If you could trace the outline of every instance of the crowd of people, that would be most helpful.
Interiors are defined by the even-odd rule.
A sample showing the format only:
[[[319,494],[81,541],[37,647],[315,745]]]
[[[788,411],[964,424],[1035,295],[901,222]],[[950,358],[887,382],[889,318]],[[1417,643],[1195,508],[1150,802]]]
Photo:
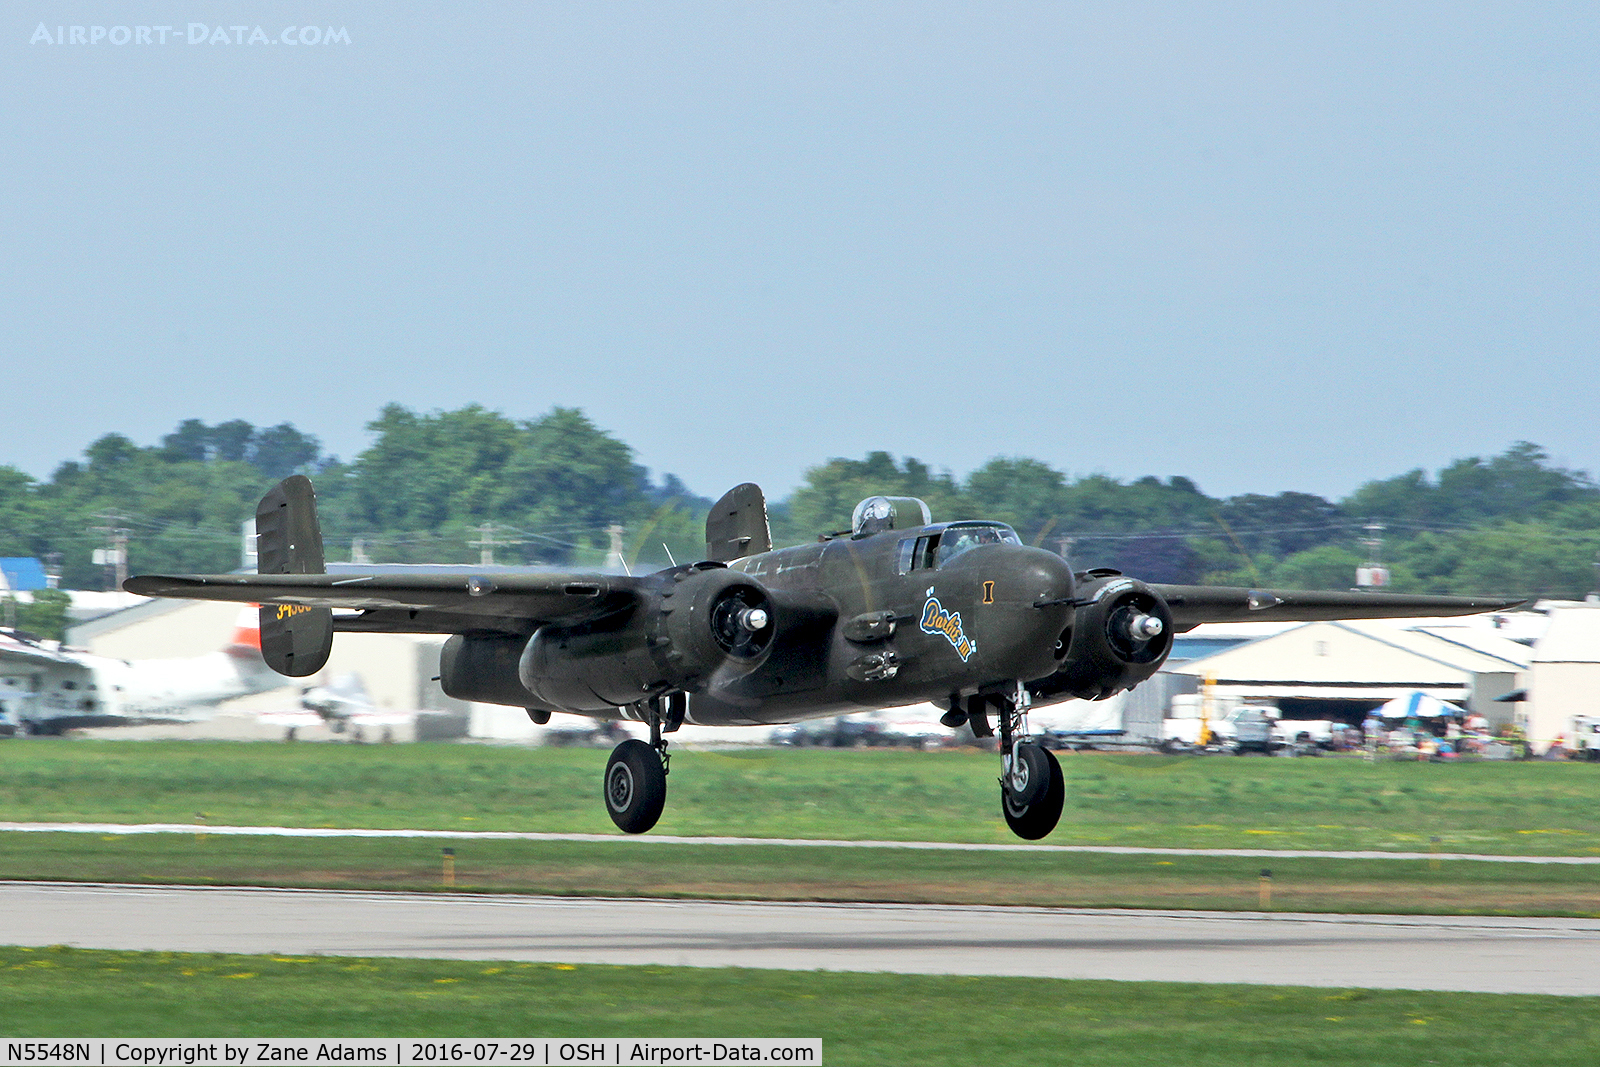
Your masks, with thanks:
[[[1527,758],[1531,753],[1527,738],[1520,726],[1509,724],[1492,731],[1486,716],[1475,712],[1424,719],[1413,715],[1394,726],[1382,719],[1375,708],[1362,723],[1361,734],[1367,757],[1445,761],[1465,757],[1483,757],[1490,754],[1490,746],[1497,744],[1508,747],[1510,758]]]

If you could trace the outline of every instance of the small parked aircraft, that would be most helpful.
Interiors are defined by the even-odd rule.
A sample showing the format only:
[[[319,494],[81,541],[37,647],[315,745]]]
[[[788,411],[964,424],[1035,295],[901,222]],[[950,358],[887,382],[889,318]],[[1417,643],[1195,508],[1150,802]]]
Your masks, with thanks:
[[[59,647],[16,630],[0,630],[0,706],[14,733],[58,734],[70,728],[193,721],[207,715],[222,701],[280,687],[285,683],[262,660],[258,611],[245,610],[228,644],[219,650],[190,658],[130,661]]]

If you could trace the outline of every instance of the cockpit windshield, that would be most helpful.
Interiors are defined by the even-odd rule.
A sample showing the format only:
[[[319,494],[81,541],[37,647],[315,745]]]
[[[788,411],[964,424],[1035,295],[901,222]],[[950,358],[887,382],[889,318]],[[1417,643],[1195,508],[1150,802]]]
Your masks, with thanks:
[[[943,531],[938,543],[936,566],[941,567],[957,556],[980,545],[1005,543],[1021,545],[1021,541],[1017,534],[1008,526],[999,523],[965,522],[952,524]]]

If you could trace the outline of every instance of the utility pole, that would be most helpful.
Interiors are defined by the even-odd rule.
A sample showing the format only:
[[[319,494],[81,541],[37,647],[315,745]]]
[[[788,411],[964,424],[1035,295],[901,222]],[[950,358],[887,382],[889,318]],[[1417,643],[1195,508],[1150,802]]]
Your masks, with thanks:
[[[100,534],[107,539],[107,548],[94,550],[92,559],[95,564],[104,566],[113,573],[113,591],[120,591],[128,576],[128,564],[127,549],[131,531],[117,524],[127,520],[124,516],[112,513],[103,513],[96,516],[107,525],[93,528],[93,532]]]
[[[624,526],[614,523],[606,528],[610,544],[606,563],[607,567],[621,567],[624,571],[628,570],[623,554],[623,542]]]
[[[489,566],[495,563],[493,555],[494,548],[500,545],[509,545],[511,542],[498,542],[494,537],[495,524],[491,522],[484,522],[479,525],[480,536],[478,540],[467,542],[472,546],[480,547],[480,565]]]
[[[1367,550],[1367,562],[1357,569],[1356,583],[1359,588],[1379,588],[1389,585],[1389,570],[1381,564],[1381,556],[1385,526],[1378,521],[1369,519],[1363,528],[1367,535],[1360,542]]]

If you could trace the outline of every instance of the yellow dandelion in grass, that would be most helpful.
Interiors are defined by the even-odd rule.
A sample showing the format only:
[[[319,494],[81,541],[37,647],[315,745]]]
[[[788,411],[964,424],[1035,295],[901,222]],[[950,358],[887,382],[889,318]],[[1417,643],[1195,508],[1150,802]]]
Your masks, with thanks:
[[[496,967],[492,967],[479,972],[484,975],[492,975],[502,973],[503,968]]]
[[[1412,1024],[1419,1025],[1427,1025],[1428,1021],[1429,1020],[1417,1018],[1412,1018],[1414,1019],[1409,1020]]]
[[[191,968],[185,968],[180,972],[183,976],[190,977],[195,976],[198,972]]]
[[[1155,861],[1155,865],[1174,865],[1174,861]]]
[[[221,976],[226,979],[252,979],[258,976],[253,972],[241,972],[233,974]]]
[[[574,970],[576,969],[575,965],[567,964],[555,964],[553,969],[560,970]]]
[[[1326,1017],[1324,1021],[1335,1022],[1339,1022],[1343,1021],[1345,1017]]]
[[[462,980],[459,978],[438,978],[433,981],[437,984],[446,984],[455,983]]]
[[[370,972],[379,970],[376,966],[362,963],[357,963],[340,968],[347,972]]]

